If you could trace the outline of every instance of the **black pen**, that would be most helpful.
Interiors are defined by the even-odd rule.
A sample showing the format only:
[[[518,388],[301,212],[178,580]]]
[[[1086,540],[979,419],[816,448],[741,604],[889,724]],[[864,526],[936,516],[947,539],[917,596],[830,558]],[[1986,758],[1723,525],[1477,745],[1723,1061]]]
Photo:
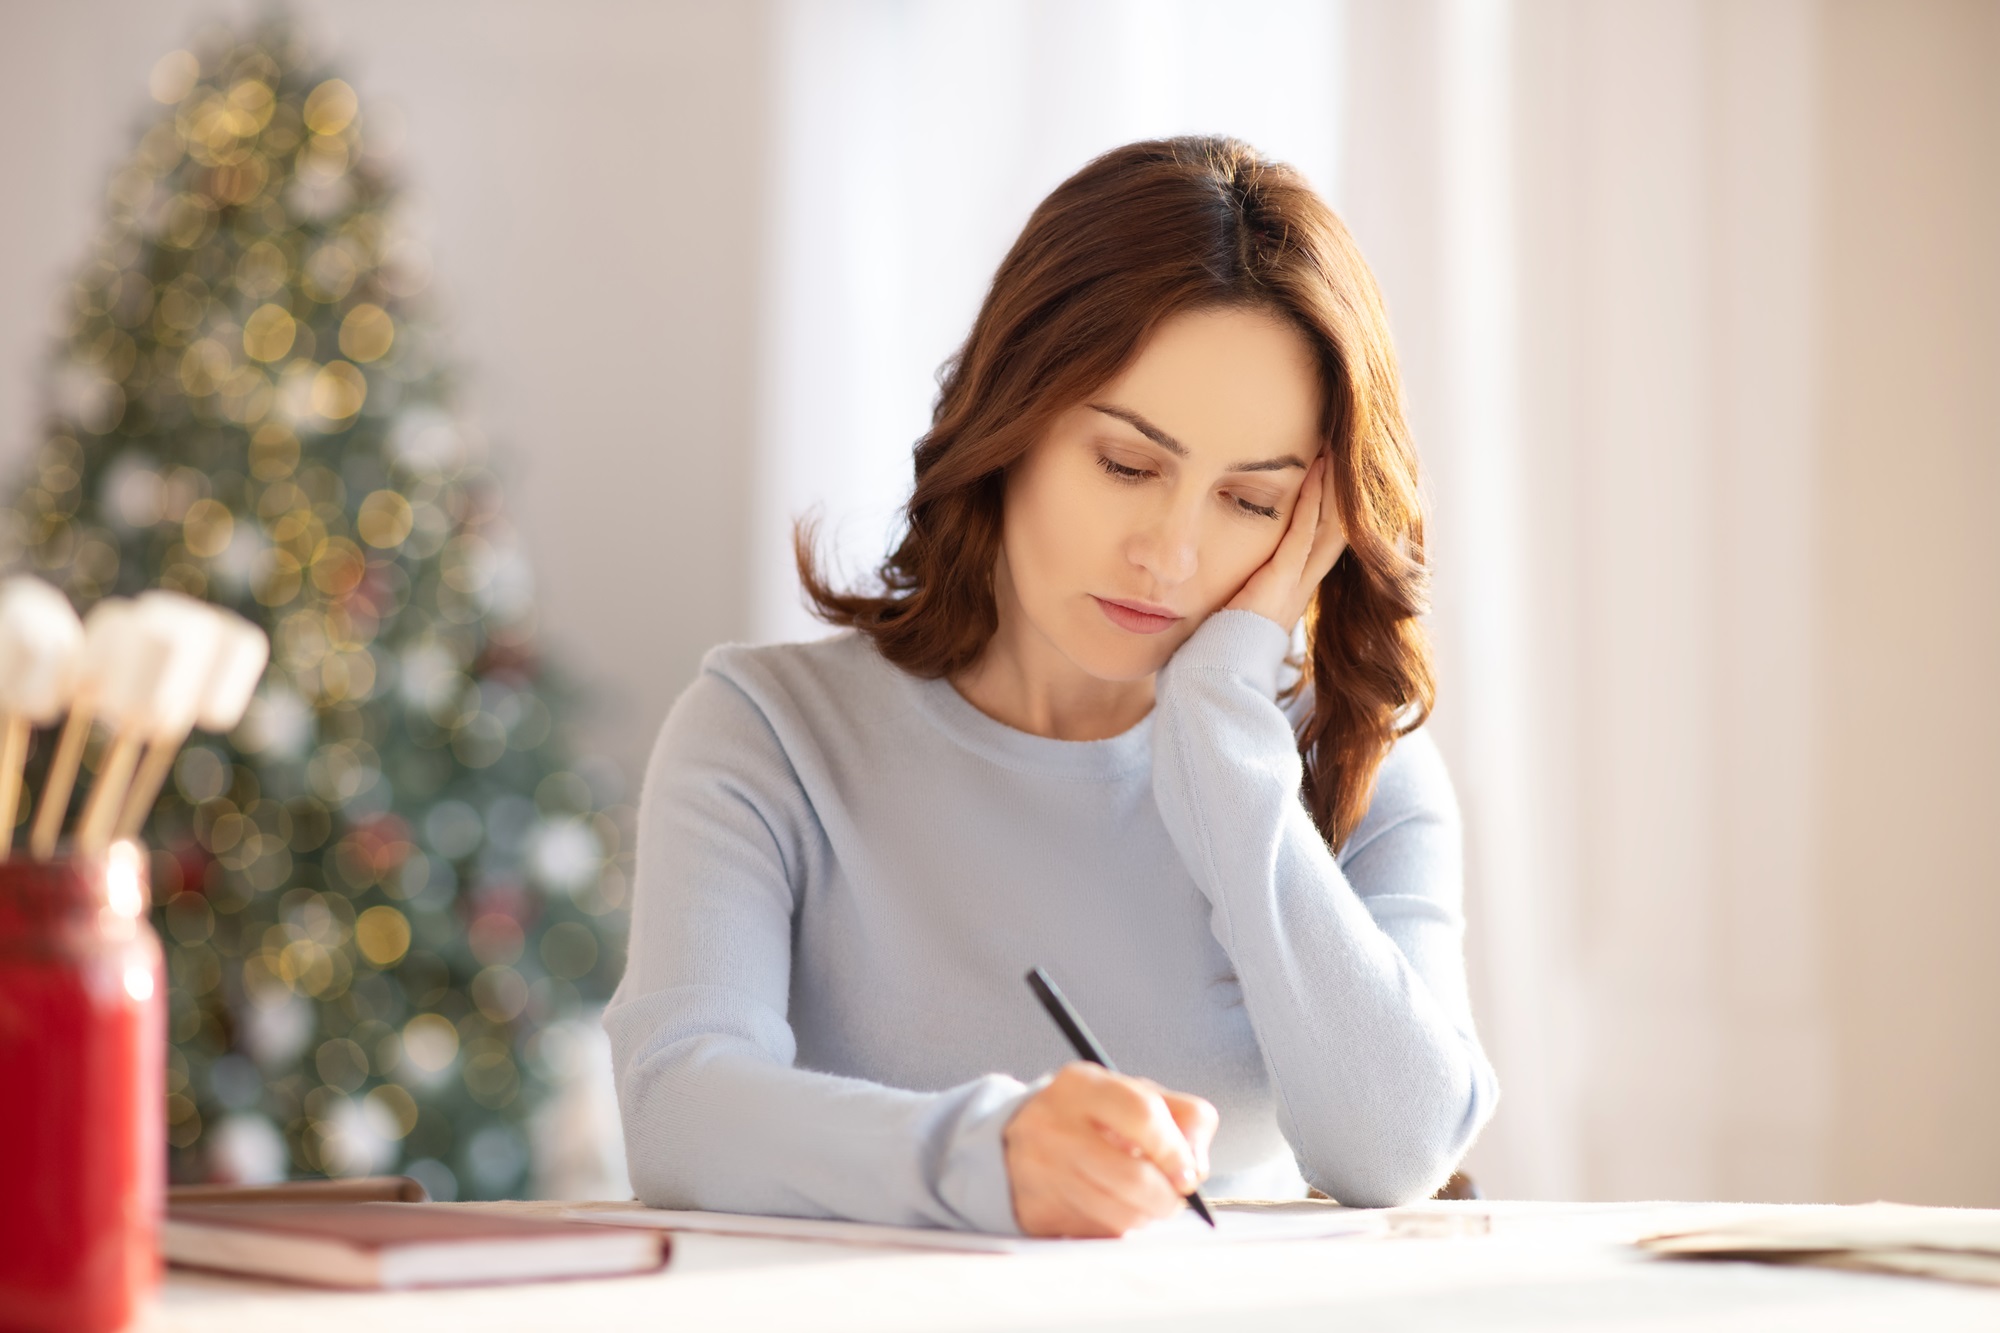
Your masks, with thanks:
[[[1028,984],[1050,1016],[1065,1035],[1080,1058],[1115,1073],[1117,1069],[1055,984],[1038,966],[1025,974]],[[1217,1224],[1197,1188],[1187,1193],[1184,1197],[1193,1210],[1212,1228]]]

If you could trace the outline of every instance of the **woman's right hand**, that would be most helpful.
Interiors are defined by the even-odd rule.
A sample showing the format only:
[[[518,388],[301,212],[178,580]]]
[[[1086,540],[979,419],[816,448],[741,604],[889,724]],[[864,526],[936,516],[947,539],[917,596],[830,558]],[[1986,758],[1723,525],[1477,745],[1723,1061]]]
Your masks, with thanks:
[[[1148,1080],[1119,1075],[1089,1063],[1070,1063],[1017,1110],[1002,1134],[1016,1220],[1028,1236],[1114,1237],[1185,1207],[1184,1196],[1208,1175],[1208,1151],[1219,1120],[1213,1106],[1202,1098],[1167,1090]]]

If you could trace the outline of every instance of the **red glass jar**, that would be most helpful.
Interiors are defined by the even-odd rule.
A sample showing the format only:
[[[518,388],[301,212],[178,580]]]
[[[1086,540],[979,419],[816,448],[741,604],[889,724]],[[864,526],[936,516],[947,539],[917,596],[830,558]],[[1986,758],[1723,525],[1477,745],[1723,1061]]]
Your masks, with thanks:
[[[35,862],[19,855],[0,864],[0,1329],[89,1333],[122,1328],[135,1319],[159,1283],[158,1228],[164,1185],[165,988],[160,943],[147,922],[146,856],[136,843],[118,843],[103,860]]]

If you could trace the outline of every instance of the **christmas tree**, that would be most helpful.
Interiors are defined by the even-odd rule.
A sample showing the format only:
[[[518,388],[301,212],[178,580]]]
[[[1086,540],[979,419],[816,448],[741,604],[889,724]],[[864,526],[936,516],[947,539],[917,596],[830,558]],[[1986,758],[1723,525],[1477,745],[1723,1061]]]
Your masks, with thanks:
[[[618,974],[628,817],[605,771],[572,761],[562,724],[570,699],[544,668],[527,577],[479,437],[455,412],[440,334],[424,322],[425,252],[397,229],[395,180],[368,147],[366,118],[350,85],[315,65],[290,27],[272,21],[240,34],[219,33],[158,63],[150,91],[164,108],[109,184],[106,222],[65,301],[47,426],[10,517],[6,563],[57,582],[79,606],[161,585],[230,606],[270,631],[273,663],[241,727],[189,746],[149,824],[157,924],[170,954],[172,1051],[166,1111],[173,1177],[180,1180],[410,1171],[442,1197],[502,1197],[525,1187],[529,1116],[570,1059],[561,1024],[605,996]]]

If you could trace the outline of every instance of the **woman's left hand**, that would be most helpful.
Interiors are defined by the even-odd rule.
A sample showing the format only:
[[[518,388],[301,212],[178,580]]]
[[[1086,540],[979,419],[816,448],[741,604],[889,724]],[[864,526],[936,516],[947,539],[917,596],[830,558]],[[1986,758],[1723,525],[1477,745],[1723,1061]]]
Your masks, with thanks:
[[[1256,571],[1225,607],[1257,612],[1289,632],[1301,618],[1314,593],[1347,545],[1332,487],[1328,480],[1328,460],[1324,451],[1311,463],[1285,534],[1270,559]]]

